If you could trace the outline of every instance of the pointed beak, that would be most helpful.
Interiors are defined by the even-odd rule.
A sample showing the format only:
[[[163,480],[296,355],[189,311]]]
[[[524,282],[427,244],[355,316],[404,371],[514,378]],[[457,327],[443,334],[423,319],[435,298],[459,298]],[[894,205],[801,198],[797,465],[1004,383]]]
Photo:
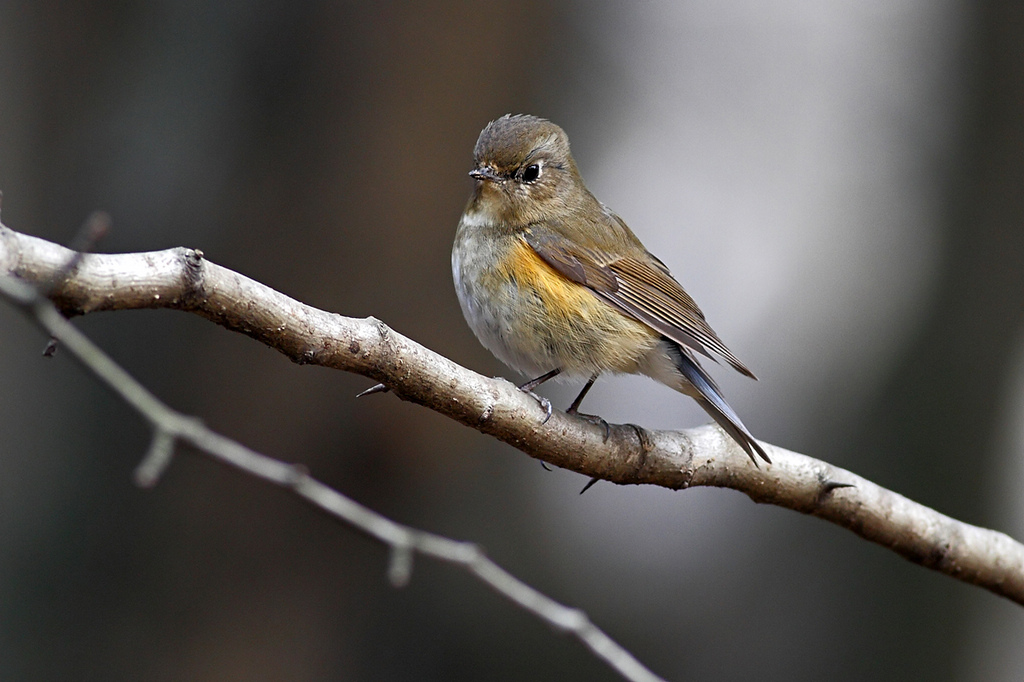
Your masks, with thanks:
[[[502,179],[495,171],[488,166],[483,166],[469,171],[470,176],[477,180],[493,182],[500,182]]]

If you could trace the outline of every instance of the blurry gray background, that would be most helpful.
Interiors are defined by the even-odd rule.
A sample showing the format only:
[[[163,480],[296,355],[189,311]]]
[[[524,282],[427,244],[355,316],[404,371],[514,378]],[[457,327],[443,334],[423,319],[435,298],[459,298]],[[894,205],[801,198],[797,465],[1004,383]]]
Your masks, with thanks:
[[[957,518],[1024,537],[1024,13],[1015,2],[442,2],[436,3],[164,2],[70,4],[0,1],[0,177],[5,225],[66,244],[91,210],[109,210],[115,227],[99,250],[121,252],[185,246],[312,305],[352,316],[376,315],[399,331],[484,374],[516,377],[480,347],[461,318],[451,283],[448,250],[468,191],[472,146],[486,122],[509,111],[546,115],[567,129],[585,179],[671,268],[760,383],[716,368],[728,397],[758,438],[838,464]],[[670,491],[600,484],[580,498],[583,476],[543,469],[521,453],[391,395],[354,400],[368,379],[291,363],[252,341],[182,312],[141,311],[90,316],[75,322],[168,403],[271,456],[304,463],[323,481],[401,522],[480,543],[504,566],[554,597],[581,608],[655,671],[669,679],[862,680],[1020,680],[1024,675],[1024,610],[988,593],[919,568],[832,525],[723,490]],[[0,305],[0,678],[47,680],[617,680],[581,648],[451,569],[419,558],[409,588],[389,587],[384,549],[282,493],[184,452],[153,492],[133,488],[130,475],[149,442],[146,426],[63,354],[41,359],[45,339],[13,311]],[[707,421],[691,402],[647,379],[600,381],[585,406],[611,420],[677,429]],[[546,389],[563,408],[579,387]]]

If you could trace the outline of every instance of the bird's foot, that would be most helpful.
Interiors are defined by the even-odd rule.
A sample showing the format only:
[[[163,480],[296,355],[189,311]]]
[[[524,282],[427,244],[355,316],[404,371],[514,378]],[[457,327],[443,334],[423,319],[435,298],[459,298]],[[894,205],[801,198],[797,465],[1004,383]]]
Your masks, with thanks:
[[[606,420],[597,415],[581,413],[570,407],[566,413],[574,415],[596,426],[600,426],[603,430],[603,442],[607,442],[610,436],[610,426]]]
[[[648,432],[638,425],[630,423],[624,425],[633,429],[636,434],[641,447],[639,468],[646,463],[647,454],[653,449],[653,443]],[[583,415],[577,413],[577,416],[583,417],[589,421],[598,420],[608,429],[607,423],[602,418],[591,415]],[[579,494],[581,495],[589,489],[601,479],[594,477],[583,487]]]
[[[528,388],[524,388],[523,386],[518,386],[519,390],[534,398],[545,412],[545,416],[541,423],[545,425],[552,415],[553,410],[551,402],[548,399],[538,395]]]
[[[632,428],[636,434],[641,447],[643,457],[646,458],[646,456],[653,448],[653,444],[647,431],[642,426],[630,423],[625,425]]]

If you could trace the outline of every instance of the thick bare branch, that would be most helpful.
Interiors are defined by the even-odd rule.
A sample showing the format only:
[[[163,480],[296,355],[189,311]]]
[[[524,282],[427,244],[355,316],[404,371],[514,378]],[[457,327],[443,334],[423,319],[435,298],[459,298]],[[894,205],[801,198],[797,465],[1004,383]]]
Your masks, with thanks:
[[[773,446],[767,446],[774,464],[755,469],[737,445],[712,426],[676,432],[650,432],[646,443],[631,426],[613,425],[608,440],[599,426],[557,411],[545,425],[540,405],[508,382],[480,376],[406,338],[374,318],[352,319],[307,306],[237,273],[206,261],[200,252],[181,248],[158,252],[114,255],[88,254],[81,257],[73,273],[51,292],[52,299],[67,315],[132,308],[173,308],[193,312],[254,338],[302,364],[317,364],[362,374],[386,385],[400,397],[429,407],[468,426],[494,436],[547,463],[622,484],[653,484],[675,489],[697,486],[727,487],[743,492],[755,501],[778,505],[829,520],[918,563],[1024,604],[1024,546],[1004,534],[962,523],[827,463]],[[0,270],[35,284],[50,282],[74,253],[59,246],[0,227]]]

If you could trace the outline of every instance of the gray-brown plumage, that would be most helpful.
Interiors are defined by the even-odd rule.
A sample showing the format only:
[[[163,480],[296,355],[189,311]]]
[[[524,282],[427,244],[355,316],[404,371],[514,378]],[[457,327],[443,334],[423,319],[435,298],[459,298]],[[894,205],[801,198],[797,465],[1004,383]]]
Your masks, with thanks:
[[[573,160],[565,132],[551,122],[531,116],[519,115],[499,118],[483,129],[474,151],[476,187],[459,223],[452,258],[456,288],[466,319],[482,343],[507,365],[528,374],[591,380],[603,372],[642,373],[694,398],[744,449],[756,465],[756,455],[770,461],[694,356],[721,357],[738,371],[754,379],[753,373],[728,349],[707,322],[701,310],[660,260],[650,254],[625,223],[587,190]]]

